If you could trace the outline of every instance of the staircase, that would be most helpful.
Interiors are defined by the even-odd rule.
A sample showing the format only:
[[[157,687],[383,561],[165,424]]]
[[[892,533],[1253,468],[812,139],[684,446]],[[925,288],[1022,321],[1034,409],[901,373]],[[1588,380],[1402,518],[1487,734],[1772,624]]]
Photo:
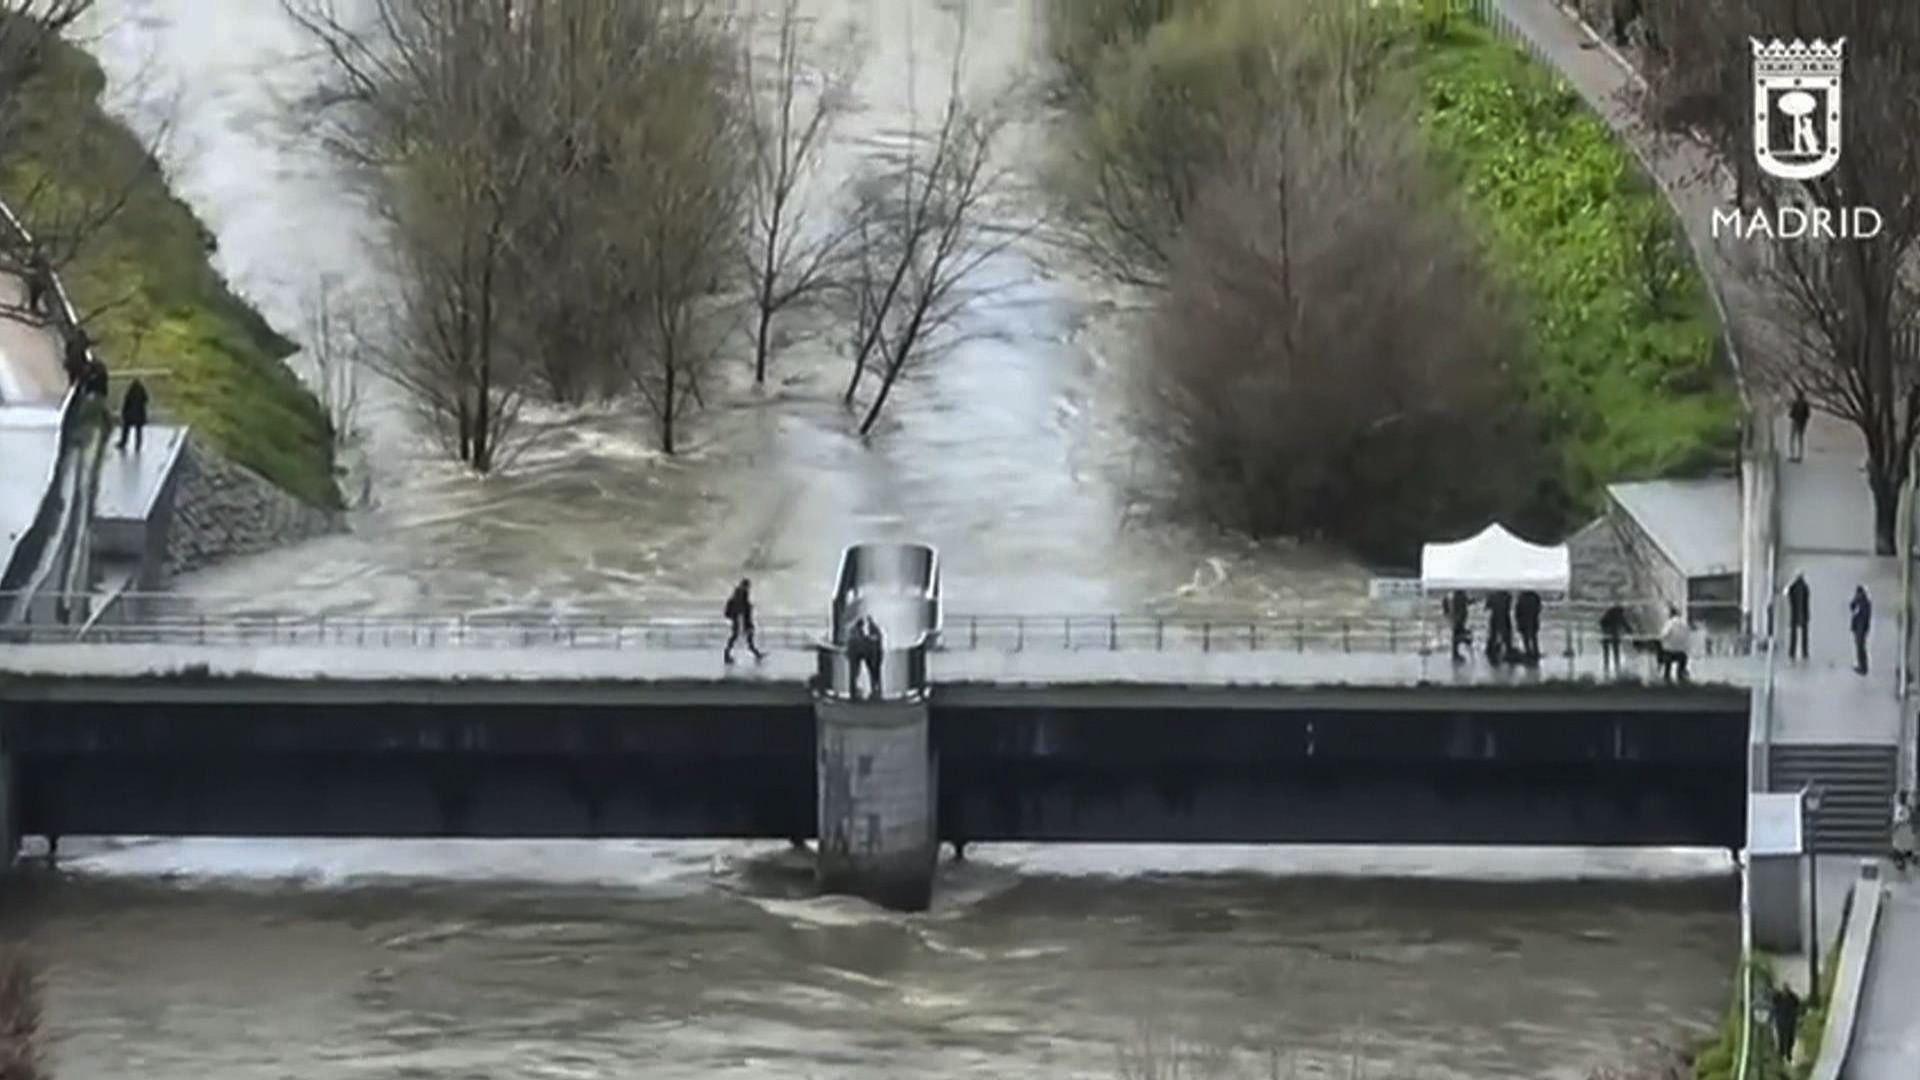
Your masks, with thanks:
[[[1884,854],[1890,846],[1891,814],[1896,772],[1897,748],[1890,745],[1856,744],[1776,744],[1770,749],[1769,788],[1776,792],[1797,790],[1811,783],[1822,787],[1822,807],[1812,815],[1810,844],[1815,852],[1875,856]]]

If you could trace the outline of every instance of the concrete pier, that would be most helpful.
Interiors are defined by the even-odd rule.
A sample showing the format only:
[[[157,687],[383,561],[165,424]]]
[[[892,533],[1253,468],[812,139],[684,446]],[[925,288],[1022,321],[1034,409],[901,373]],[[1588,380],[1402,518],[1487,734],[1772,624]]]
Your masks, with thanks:
[[[17,799],[14,778],[13,759],[4,743],[0,741],[0,875],[10,869],[18,850],[20,837],[19,828],[20,816],[17,812]]]
[[[938,849],[937,816],[937,769],[931,741],[929,708],[925,701],[857,702],[822,697],[815,703],[818,783],[818,883],[823,892],[855,895],[896,910],[919,911],[929,907]]]

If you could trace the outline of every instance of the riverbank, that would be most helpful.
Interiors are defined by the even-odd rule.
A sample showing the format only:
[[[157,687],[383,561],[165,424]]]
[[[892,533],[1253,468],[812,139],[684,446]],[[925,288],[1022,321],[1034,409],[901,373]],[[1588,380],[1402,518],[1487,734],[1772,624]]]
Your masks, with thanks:
[[[282,361],[297,348],[232,291],[209,261],[216,241],[191,210],[171,193],[165,174],[147,147],[101,105],[105,74],[89,54],[64,41],[51,47],[46,66],[19,95],[20,120],[0,189],[54,249],[78,245],[59,271],[117,384],[137,372],[153,392],[156,419],[191,425],[204,445],[312,506],[331,511],[341,505],[334,474],[332,431],[323,409]]]

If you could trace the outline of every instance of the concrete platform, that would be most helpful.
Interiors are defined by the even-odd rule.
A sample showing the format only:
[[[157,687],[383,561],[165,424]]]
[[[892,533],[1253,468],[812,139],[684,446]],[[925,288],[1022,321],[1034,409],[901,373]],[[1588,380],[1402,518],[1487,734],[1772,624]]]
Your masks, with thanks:
[[[15,546],[33,522],[44,499],[58,457],[60,418],[59,403],[48,405],[0,405],[0,568],[11,563]]]
[[[136,450],[131,444],[124,451],[109,446],[100,472],[95,504],[95,519],[110,521],[146,521],[185,444],[185,428],[151,425],[145,429],[142,447]]]

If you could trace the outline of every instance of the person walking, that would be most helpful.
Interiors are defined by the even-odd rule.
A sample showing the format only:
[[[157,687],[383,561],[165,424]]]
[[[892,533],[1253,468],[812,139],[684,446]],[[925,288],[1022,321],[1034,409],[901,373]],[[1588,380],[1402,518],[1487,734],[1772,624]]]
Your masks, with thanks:
[[[1539,635],[1542,610],[1542,599],[1536,591],[1527,590],[1520,593],[1516,604],[1515,619],[1520,637],[1520,651],[1528,664],[1537,664],[1541,658]]]
[[[87,362],[83,382],[83,388],[87,394],[100,398],[104,402],[109,393],[109,374],[106,365],[95,356]]]
[[[1449,620],[1451,632],[1451,651],[1452,661],[1456,664],[1465,663],[1465,657],[1462,650],[1470,644],[1471,637],[1468,622],[1471,603],[1466,592],[1456,589],[1444,603],[1445,612]]]
[[[88,369],[91,340],[84,328],[76,327],[65,337],[63,365],[71,384],[80,385],[84,382]]]
[[[730,634],[723,652],[723,661],[727,664],[733,664],[733,650],[736,644],[743,639],[757,661],[764,659],[764,653],[757,647],[753,617],[753,607],[750,595],[750,580],[743,577],[733,591],[725,605],[724,613],[730,625]]]
[[[1788,415],[1790,424],[1789,460],[1793,462],[1801,462],[1804,458],[1806,430],[1811,416],[1811,408],[1803,390],[1796,390],[1795,395],[1789,406]]]
[[[121,412],[121,431],[118,444],[119,451],[125,452],[131,434],[136,453],[141,451],[143,431],[148,419],[148,393],[142,381],[135,376],[130,382],[123,396]]]
[[[53,276],[51,266],[44,253],[36,247],[28,259],[27,272],[29,314],[43,319],[47,316],[46,301],[53,291]]]
[[[1616,672],[1620,669],[1622,642],[1628,628],[1628,616],[1623,606],[1616,603],[1608,607],[1601,616],[1599,623],[1603,653],[1603,672]]]
[[[1797,656],[1804,661],[1808,655],[1808,633],[1810,618],[1810,588],[1804,579],[1804,574],[1797,574],[1785,591],[1788,605],[1789,623],[1789,660]]]
[[[1688,666],[1691,629],[1677,607],[1669,606],[1669,618],[1662,630],[1659,645],[1660,650],[1659,657],[1663,681],[1673,682],[1677,673],[1678,681],[1685,682],[1689,680]]]
[[[1912,792],[1904,790],[1897,794],[1893,811],[1893,825],[1890,840],[1890,857],[1895,869],[1904,874],[1908,866],[1914,862],[1916,857],[1916,838],[1913,818],[1914,802]]]
[[[1797,1030],[1802,1011],[1802,1001],[1789,986],[1781,985],[1773,993],[1770,1005],[1776,1043],[1782,1061],[1791,1061],[1797,1035]]]
[[[1867,646],[1867,641],[1872,619],[1872,604],[1864,585],[1857,585],[1849,606],[1851,614],[1850,627],[1855,644],[1856,658],[1855,671],[1863,676],[1869,673]]]
[[[1507,591],[1497,590],[1488,595],[1489,626],[1487,648],[1487,656],[1490,662],[1497,665],[1511,659],[1513,650],[1512,596]]]

